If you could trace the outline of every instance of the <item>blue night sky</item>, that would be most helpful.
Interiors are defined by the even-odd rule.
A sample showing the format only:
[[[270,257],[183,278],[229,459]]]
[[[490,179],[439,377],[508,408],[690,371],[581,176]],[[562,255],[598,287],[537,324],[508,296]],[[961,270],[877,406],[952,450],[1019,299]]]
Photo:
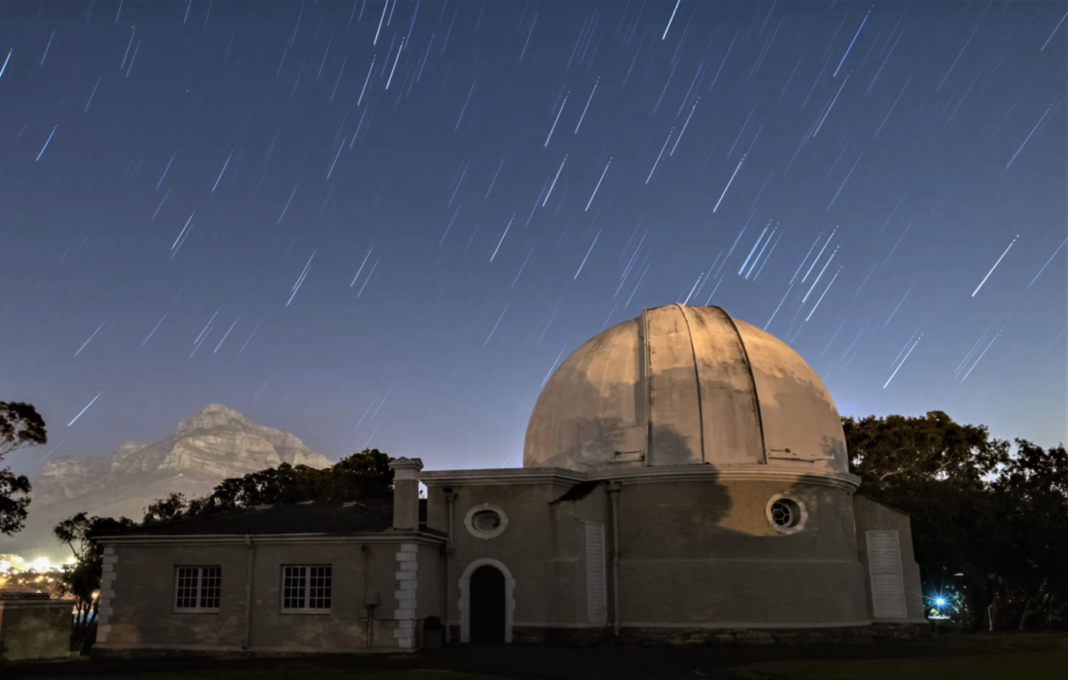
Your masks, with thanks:
[[[594,333],[652,307],[681,302],[714,305],[789,342],[818,372],[844,415],[947,413],[959,422],[987,424],[998,438],[1025,437],[1047,447],[1067,440],[1066,47],[1068,4],[1052,2],[559,2],[236,2],[6,2],[0,9],[0,261],[4,400],[33,402],[48,422],[50,443],[12,457],[16,470],[33,474],[44,456],[107,454],[125,440],[157,440],[211,402],[224,403],[260,423],[291,432],[331,459],[368,447],[423,459],[429,468],[520,466],[527,418],[547,373]]]

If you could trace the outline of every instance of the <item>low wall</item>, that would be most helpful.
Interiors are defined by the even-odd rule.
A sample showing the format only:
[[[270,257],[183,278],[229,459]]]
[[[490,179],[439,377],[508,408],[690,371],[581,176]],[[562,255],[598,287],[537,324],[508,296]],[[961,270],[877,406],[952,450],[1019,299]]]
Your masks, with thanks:
[[[73,600],[31,599],[0,599],[0,639],[6,647],[6,658],[11,661],[56,659],[70,657],[70,643],[73,619]]]

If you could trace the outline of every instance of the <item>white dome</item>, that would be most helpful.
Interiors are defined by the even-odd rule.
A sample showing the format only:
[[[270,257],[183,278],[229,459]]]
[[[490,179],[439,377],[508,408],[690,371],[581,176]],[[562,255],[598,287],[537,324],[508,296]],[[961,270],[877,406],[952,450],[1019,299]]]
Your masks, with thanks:
[[[800,472],[821,473],[849,472],[841,420],[832,399],[813,370],[785,343],[757,328],[735,320],[720,308],[673,305],[643,310],[640,317],[619,324],[591,338],[563,362],[544,387],[533,410],[527,430],[524,451],[524,467],[558,467],[579,470],[606,470],[644,466],[712,465],[716,466],[761,465],[787,466]]]

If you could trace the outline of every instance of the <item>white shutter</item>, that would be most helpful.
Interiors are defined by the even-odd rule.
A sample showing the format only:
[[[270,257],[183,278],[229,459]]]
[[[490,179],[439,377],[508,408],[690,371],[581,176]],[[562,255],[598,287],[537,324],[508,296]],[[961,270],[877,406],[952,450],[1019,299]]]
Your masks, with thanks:
[[[871,585],[874,619],[907,619],[907,612],[898,532],[894,530],[869,531],[866,532],[867,553]]]
[[[607,608],[605,562],[605,536],[604,525],[600,523],[585,523],[587,557],[586,561],[587,583],[588,621],[594,623],[603,623],[607,621]]]

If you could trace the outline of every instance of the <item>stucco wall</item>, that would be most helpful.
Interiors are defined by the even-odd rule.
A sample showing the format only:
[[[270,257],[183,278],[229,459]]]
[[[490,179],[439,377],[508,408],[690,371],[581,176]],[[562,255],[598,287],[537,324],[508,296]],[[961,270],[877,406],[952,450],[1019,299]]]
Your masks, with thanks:
[[[191,644],[211,648],[240,649],[243,639],[245,610],[246,550],[244,546],[213,545],[209,546],[183,545],[175,546],[114,547],[116,557],[110,602],[109,629],[106,642],[97,642],[101,648]],[[222,574],[219,614],[179,614],[173,612],[177,566],[221,566]]]
[[[366,570],[359,544],[332,544],[291,544],[257,545],[255,549],[251,646],[290,648],[317,647],[359,650],[366,647],[366,611],[364,607],[365,577]],[[281,613],[282,565],[332,565],[332,599],[329,613]],[[373,577],[375,557],[384,562],[392,545],[369,546]],[[392,594],[387,581],[378,586],[388,595]],[[368,578],[366,583],[373,588],[377,584],[374,579]],[[384,642],[393,642],[390,634]]]
[[[587,622],[585,579],[585,521],[607,522],[607,498],[602,484],[582,500],[549,505],[551,501],[564,494],[571,485],[543,483],[537,484],[449,486],[457,495],[454,513],[452,568],[449,589],[449,622],[460,624],[460,580],[465,569],[474,561],[485,558],[497,560],[507,567],[515,581],[514,625],[583,624]],[[496,538],[484,539],[472,535],[464,525],[464,518],[471,509],[484,503],[499,507],[507,516],[508,528]],[[444,492],[441,487],[431,487],[429,495],[431,518],[445,516]]]
[[[395,592],[397,588],[397,554],[402,538],[395,542],[260,542],[255,541],[249,651],[361,652],[367,650],[367,595],[377,593],[379,603],[374,612],[373,649],[396,649]],[[97,644],[102,649],[183,649],[209,651],[240,651],[245,643],[247,566],[249,548],[242,544],[171,545],[115,545],[115,575],[107,641]],[[332,598],[330,614],[281,613],[282,565],[332,565]],[[176,566],[222,566],[222,586],[219,613],[175,613],[173,608]],[[420,552],[420,570],[427,572],[420,597],[420,615],[424,617],[424,594],[429,613],[441,616],[440,586],[434,580],[442,559],[435,546]]]
[[[864,624],[867,620],[861,564],[857,561],[851,497],[844,489],[759,481],[681,482],[623,484],[620,496],[620,612],[623,625],[788,626]],[[793,535],[781,535],[766,519],[767,503],[776,494],[785,494],[804,505],[808,515],[804,529]]]
[[[862,625],[868,622],[863,569],[858,559],[851,494],[844,489],[818,485],[757,481],[704,481],[624,483],[620,495],[620,613],[623,626],[671,625],[784,627]],[[480,558],[492,558],[506,565],[515,579],[515,626],[588,627],[584,520],[605,524],[605,559],[611,611],[612,550],[610,501],[603,483],[581,500],[548,505],[569,488],[565,485],[452,485],[457,494],[450,590],[450,623],[459,624],[460,577],[467,565]],[[767,503],[776,494],[785,494],[803,504],[807,513],[805,528],[795,535],[782,535],[771,526],[766,515]],[[469,510],[483,502],[500,507],[508,516],[508,529],[489,541],[470,535],[462,521]],[[442,488],[430,488],[430,508],[445,511]]]
[[[444,577],[444,556],[441,548],[437,546],[420,545],[417,552],[418,568],[417,588],[418,596],[415,615],[421,628],[423,620],[430,616],[437,616],[444,625],[445,620]]]
[[[0,600],[0,640],[6,647],[6,658],[11,661],[63,658],[69,656],[73,604],[73,600]]]
[[[910,620],[925,621],[923,593],[919,567],[915,560],[909,517],[905,514],[892,509],[862,495],[855,495],[854,500],[858,542],[858,555],[863,568],[866,604],[869,614],[872,615],[872,601],[869,570],[865,541],[866,530],[894,530],[898,532],[906,600],[906,609]]]

